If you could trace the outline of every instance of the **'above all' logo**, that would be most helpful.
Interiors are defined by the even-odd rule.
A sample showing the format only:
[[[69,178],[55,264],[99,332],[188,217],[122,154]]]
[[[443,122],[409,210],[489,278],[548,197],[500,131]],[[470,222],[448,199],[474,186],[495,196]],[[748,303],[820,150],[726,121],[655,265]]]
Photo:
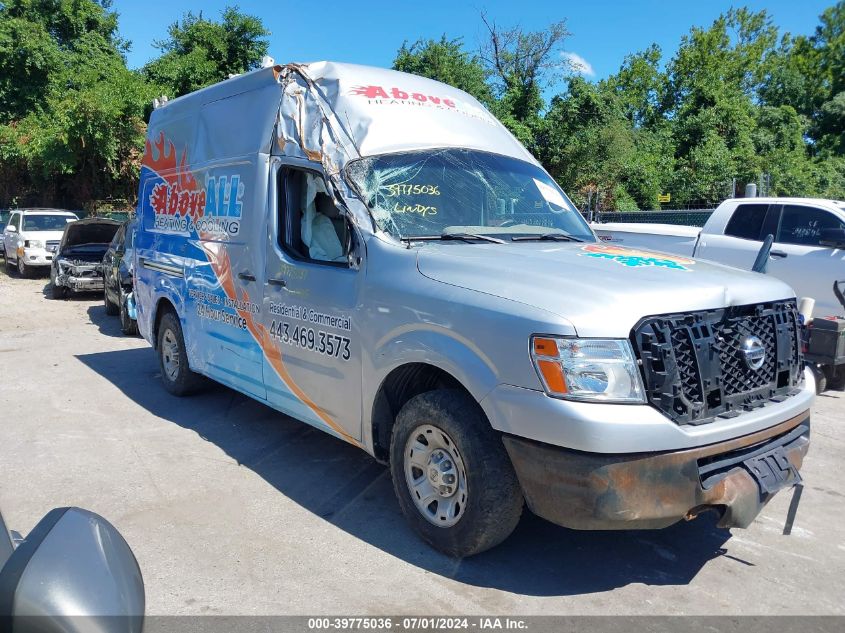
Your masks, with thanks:
[[[387,88],[377,85],[360,85],[352,88],[349,94],[353,96],[362,96],[371,100],[383,100],[389,102],[394,101],[409,102],[422,105],[445,106],[449,108],[456,108],[456,104],[454,100],[450,98],[446,98],[422,92],[409,92],[396,87]]]
[[[178,161],[175,145],[161,134],[152,146],[148,139],[142,164],[156,174],[161,180],[154,185],[150,191],[147,200],[154,216],[154,228],[163,232],[194,232],[219,236],[226,234],[232,236],[239,232],[243,204],[244,188],[239,174],[208,176],[201,185],[188,165],[188,153],[186,147]]]

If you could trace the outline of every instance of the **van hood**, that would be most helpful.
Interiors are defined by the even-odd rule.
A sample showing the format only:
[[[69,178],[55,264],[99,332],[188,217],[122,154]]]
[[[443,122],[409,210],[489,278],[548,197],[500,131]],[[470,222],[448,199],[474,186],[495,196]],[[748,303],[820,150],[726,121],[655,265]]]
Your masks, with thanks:
[[[454,243],[427,244],[420,247],[417,263],[420,273],[436,281],[516,301],[552,313],[569,321],[575,328],[579,336],[627,338],[634,325],[644,316],[709,309],[779,300],[794,297],[795,293],[785,284],[769,276],[678,256],[600,243],[554,243],[538,242],[511,244]]]

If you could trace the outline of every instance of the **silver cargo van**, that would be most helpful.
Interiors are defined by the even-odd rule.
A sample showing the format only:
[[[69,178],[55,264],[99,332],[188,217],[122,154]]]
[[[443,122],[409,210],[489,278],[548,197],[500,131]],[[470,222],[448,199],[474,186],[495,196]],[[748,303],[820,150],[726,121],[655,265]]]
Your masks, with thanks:
[[[140,182],[135,285],[139,330],[159,354],[164,387],[178,396],[196,391],[204,375],[365,450],[389,466],[400,505],[413,528],[432,546],[455,557],[474,554],[498,544],[514,530],[524,506],[557,524],[578,529],[660,528],[714,509],[722,526],[748,526],[773,494],[800,481],[799,468],[808,449],[812,378],[804,371],[795,298],[787,285],[769,277],[680,257],[602,244],[548,173],[480,103],[461,91],[420,77],[368,67],[324,62],[263,68],[160,105],[151,117]]]

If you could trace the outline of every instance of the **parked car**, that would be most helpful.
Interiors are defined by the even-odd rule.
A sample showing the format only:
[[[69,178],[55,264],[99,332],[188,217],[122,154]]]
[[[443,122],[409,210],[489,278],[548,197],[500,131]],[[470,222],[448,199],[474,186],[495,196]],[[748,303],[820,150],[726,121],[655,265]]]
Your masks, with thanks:
[[[670,255],[655,254],[601,243],[551,176],[484,106],[461,90],[418,76],[355,65],[322,62],[262,68],[165,103],[152,111],[140,176],[135,281],[139,331],[157,352],[164,388],[176,396],[194,393],[206,376],[342,439],[389,465],[395,492],[407,521],[426,542],[452,556],[469,556],[501,543],[517,525],[524,505],[552,522],[575,529],[653,529],[714,510],[722,527],[747,527],[777,490],[797,485],[809,441],[813,378],[802,362],[795,292],[773,277]]]
[[[703,228],[657,224],[615,223],[597,224],[593,227],[600,238],[608,243],[654,250],[689,257],[701,258],[740,268],[750,269],[766,236],[771,233],[774,237],[767,273],[790,284],[799,297],[812,297],[815,301],[814,315],[820,317],[842,315],[843,310],[831,289],[835,282],[845,277],[845,202],[832,200],[797,198],[743,198],[726,200],[714,211]]]
[[[135,219],[125,221],[118,230],[111,242],[103,258],[102,265],[105,310],[107,314],[112,316],[119,315],[122,333],[129,335],[136,335],[138,331],[134,313],[133,280],[133,247],[136,224]]]
[[[46,270],[51,264],[64,230],[69,223],[79,219],[73,212],[55,209],[19,209],[13,210],[3,232],[3,246],[6,268],[10,271],[16,269],[21,276],[25,277],[37,270]]]
[[[66,227],[52,261],[50,273],[51,287],[51,294],[54,299],[66,298],[68,292],[103,291],[102,261],[111,241],[122,224],[118,221],[106,218],[88,218],[72,223]]]
[[[145,596],[143,579],[137,562],[129,546],[118,531],[104,518],[89,511],[74,507],[54,508],[44,516],[25,538],[13,538],[0,514],[0,617],[5,631],[38,631],[42,633],[81,633],[94,630],[106,633],[141,633],[144,624]]]
[[[2,226],[4,230],[8,223],[10,217],[10,213],[5,210],[0,210],[0,226]],[[5,241],[4,236],[0,235],[0,253],[5,259]]]

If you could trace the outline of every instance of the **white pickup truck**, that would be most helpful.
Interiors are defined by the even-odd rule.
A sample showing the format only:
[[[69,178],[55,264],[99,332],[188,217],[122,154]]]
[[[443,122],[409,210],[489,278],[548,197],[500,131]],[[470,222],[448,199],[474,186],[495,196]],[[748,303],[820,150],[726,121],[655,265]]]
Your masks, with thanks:
[[[741,198],[725,200],[713,213],[702,228],[664,224],[628,223],[612,223],[592,224],[596,233],[605,242],[698,258],[745,269],[751,268],[766,236],[771,233],[774,237],[768,268],[769,274],[786,282],[795,290],[798,297],[812,297],[815,301],[814,316],[841,315],[842,308],[832,291],[834,282],[845,279],[845,202],[822,199],[796,198]]]

